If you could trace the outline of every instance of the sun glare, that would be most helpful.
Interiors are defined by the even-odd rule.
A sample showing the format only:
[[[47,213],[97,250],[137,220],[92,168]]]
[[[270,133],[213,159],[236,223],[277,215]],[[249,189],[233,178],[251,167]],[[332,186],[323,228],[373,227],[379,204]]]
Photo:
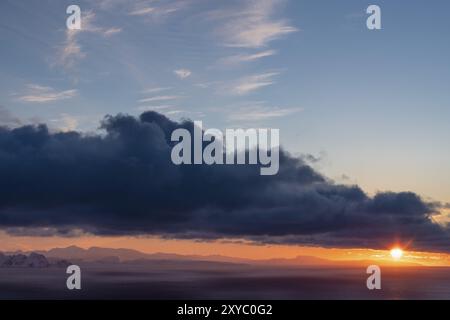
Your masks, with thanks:
[[[390,252],[391,255],[393,259],[397,260],[401,259],[401,258],[403,255],[403,250],[399,248],[393,248]]]

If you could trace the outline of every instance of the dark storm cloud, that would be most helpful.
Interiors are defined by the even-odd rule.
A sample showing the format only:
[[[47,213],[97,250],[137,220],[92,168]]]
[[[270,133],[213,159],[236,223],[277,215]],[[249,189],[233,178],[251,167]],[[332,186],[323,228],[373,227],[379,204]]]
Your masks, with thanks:
[[[3,229],[22,234],[28,230],[60,230],[61,234],[71,236],[73,229],[104,235],[156,234],[165,237],[210,239],[223,238],[241,238],[270,243],[307,244],[346,247],[352,246],[381,248],[395,241],[410,242],[417,249],[449,251],[449,231],[434,223],[430,217],[440,209],[438,204],[425,202],[414,193],[380,193],[371,198],[357,186],[348,186],[335,184],[314,170],[301,159],[293,157],[284,151],[280,152],[280,172],[274,176],[260,176],[259,166],[247,165],[190,165],[175,166],[170,159],[172,144],[170,137],[173,130],[182,127],[193,131],[193,122],[187,121],[178,124],[155,112],[146,112],[138,118],[122,115],[106,117],[101,126],[107,134],[86,136],[76,132],[62,133],[50,133],[46,126],[25,126],[13,129],[0,128],[0,225]]]

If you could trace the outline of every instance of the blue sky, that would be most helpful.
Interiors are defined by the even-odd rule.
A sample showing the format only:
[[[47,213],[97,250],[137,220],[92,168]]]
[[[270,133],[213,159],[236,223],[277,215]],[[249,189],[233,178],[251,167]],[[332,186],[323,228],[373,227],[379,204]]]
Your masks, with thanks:
[[[357,183],[370,192],[381,190],[410,190],[439,201],[450,202],[449,128],[450,110],[450,50],[448,13],[450,9],[449,1],[286,1],[270,0],[248,1],[208,1],[204,0],[164,1],[99,0],[95,1],[4,1],[0,2],[0,122],[12,126],[28,123],[45,122],[55,130],[96,131],[100,119],[107,114],[126,113],[136,115],[145,110],[156,110],[173,119],[187,118],[204,121],[204,127],[264,127],[281,128],[281,145],[294,154],[312,154],[322,159],[315,166],[330,177],[344,183]],[[68,32],[65,27],[66,7],[77,3],[82,9],[82,32]],[[372,32],[366,28],[366,8],[371,4],[380,5],[382,12],[382,30]]]

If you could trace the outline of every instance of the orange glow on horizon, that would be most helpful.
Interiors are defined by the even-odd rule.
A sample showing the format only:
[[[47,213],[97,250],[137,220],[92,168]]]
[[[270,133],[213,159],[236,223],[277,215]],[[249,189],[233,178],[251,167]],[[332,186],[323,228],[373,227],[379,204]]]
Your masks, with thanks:
[[[57,247],[66,247],[74,245],[86,249],[92,247],[119,248],[128,248],[147,253],[155,253],[159,252],[186,255],[219,255],[238,258],[243,258],[259,260],[278,258],[294,258],[298,256],[309,256],[328,260],[345,262],[346,261],[370,261],[382,264],[393,265],[399,265],[450,266],[450,255],[443,253],[434,253],[407,251],[402,251],[401,259],[393,259],[392,250],[378,250],[357,248],[353,249],[298,246],[292,245],[260,245],[240,240],[220,240],[207,242],[191,240],[162,239],[157,237],[118,237],[82,236],[74,238],[50,237],[12,236],[0,231],[0,251],[18,251],[48,250]]]

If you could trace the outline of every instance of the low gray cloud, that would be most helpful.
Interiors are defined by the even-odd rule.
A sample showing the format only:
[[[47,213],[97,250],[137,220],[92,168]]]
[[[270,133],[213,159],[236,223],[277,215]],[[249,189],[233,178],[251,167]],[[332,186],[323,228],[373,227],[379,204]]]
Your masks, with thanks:
[[[21,123],[20,119],[16,117],[5,107],[1,105],[0,106],[0,126],[13,127],[19,126],[22,124]]]

